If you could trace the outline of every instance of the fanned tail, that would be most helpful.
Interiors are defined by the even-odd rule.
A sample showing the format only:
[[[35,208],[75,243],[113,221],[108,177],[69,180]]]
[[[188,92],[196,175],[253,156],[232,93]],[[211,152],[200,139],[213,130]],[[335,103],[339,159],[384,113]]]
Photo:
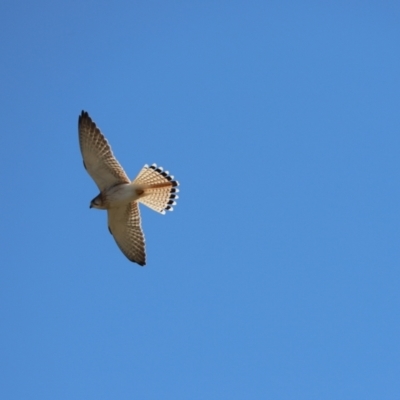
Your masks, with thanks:
[[[152,166],[145,165],[133,182],[133,183],[141,185],[143,192],[142,196],[137,200],[150,208],[164,215],[166,211],[172,211],[178,197],[176,193],[180,190],[176,187],[180,185],[168,171],[163,171],[163,168],[159,167],[155,164],[151,165]]]

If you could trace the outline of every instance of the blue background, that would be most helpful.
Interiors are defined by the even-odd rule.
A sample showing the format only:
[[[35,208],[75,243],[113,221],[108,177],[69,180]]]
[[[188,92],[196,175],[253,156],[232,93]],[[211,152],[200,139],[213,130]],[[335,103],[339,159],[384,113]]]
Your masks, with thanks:
[[[115,1],[39,1],[3,1],[0,7],[1,36],[0,91],[1,118],[0,343],[0,385],[3,399],[400,399],[400,300],[399,203],[400,7],[397,1]],[[125,259],[107,230],[106,213],[89,209],[89,202],[99,191],[83,167],[78,144],[77,119],[82,109],[87,110],[111,143],[114,153],[132,179],[144,164],[154,162],[169,170],[181,183],[180,199],[173,213],[162,216],[142,206],[143,227],[147,241],[148,265],[143,269]]]

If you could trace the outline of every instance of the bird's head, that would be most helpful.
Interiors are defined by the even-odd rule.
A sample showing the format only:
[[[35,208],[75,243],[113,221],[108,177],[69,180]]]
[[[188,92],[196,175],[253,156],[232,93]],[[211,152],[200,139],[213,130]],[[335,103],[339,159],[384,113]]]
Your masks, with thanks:
[[[101,193],[93,199],[90,203],[90,208],[105,209],[105,208]]]

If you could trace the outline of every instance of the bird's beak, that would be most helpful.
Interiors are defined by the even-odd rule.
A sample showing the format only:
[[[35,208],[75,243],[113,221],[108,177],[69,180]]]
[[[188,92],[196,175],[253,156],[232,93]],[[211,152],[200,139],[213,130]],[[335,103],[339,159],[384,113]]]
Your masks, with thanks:
[[[91,208],[89,209],[93,208],[92,204],[90,204],[89,208]]]

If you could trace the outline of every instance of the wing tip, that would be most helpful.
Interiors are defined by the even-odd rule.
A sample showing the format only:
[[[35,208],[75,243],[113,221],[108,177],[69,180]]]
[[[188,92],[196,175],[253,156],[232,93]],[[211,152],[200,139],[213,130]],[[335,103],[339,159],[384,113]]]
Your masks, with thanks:
[[[81,119],[88,118],[90,119],[89,115],[87,111],[82,110],[80,115],[79,117],[79,121],[81,121]]]

